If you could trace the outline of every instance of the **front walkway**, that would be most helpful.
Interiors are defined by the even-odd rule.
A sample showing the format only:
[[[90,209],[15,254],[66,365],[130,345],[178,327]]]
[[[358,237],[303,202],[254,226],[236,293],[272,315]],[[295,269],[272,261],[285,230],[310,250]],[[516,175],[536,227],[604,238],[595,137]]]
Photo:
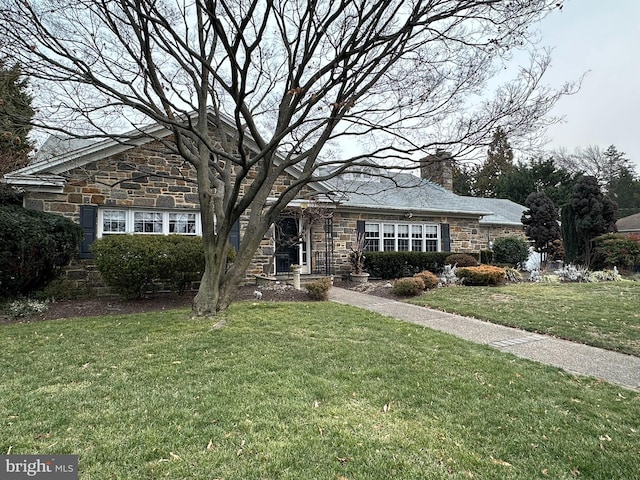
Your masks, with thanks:
[[[330,300],[358,307],[453,335],[473,342],[485,344],[521,357],[558,367],[571,373],[592,376],[623,387],[640,391],[640,358],[521,330],[490,323],[472,318],[443,312],[335,287],[330,290]]]

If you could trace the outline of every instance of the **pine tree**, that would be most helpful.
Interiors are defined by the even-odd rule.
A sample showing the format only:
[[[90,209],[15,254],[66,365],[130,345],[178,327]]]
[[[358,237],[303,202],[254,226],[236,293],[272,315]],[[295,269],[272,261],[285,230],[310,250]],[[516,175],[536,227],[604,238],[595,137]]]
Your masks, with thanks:
[[[506,132],[499,126],[495,131],[487,152],[487,158],[481,168],[477,178],[476,187],[477,195],[485,197],[496,197],[499,182],[501,177],[514,168],[513,163],[514,154],[507,138]]]
[[[28,155],[32,148],[31,144],[28,140],[28,135],[30,131],[30,122],[35,112],[31,105],[32,97],[28,92],[28,80],[22,77],[21,70],[18,65],[9,66],[0,58],[0,176],[23,166],[28,162]]]

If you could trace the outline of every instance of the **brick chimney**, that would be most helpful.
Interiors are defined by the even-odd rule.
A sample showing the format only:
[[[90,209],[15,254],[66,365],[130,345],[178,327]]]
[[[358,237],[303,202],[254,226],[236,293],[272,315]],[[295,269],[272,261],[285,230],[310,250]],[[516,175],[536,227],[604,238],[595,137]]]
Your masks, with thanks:
[[[420,166],[421,178],[426,179],[443,187],[447,190],[452,191],[453,189],[453,157],[450,152],[441,149],[437,149],[435,154],[429,155],[420,161]]]

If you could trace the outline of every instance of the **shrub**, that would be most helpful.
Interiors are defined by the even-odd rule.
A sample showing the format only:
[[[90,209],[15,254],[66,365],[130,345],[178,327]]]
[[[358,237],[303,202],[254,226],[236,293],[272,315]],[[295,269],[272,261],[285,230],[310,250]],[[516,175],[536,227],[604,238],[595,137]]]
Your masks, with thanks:
[[[499,285],[505,282],[505,270],[499,267],[487,265],[481,265],[483,266],[459,268],[457,271],[457,275],[461,278],[463,285],[487,286],[488,285]]]
[[[41,300],[48,300],[52,301],[61,300],[71,300],[86,297],[90,297],[95,296],[95,291],[92,285],[88,284],[79,287],[73,282],[63,276],[55,279],[46,285],[44,289],[33,293],[33,298]]]
[[[517,236],[506,236],[495,239],[493,246],[493,263],[498,264],[507,264],[514,267],[520,264],[524,264],[529,256],[529,247],[527,242],[524,238]]]
[[[560,269],[556,270],[554,274],[560,281],[569,282],[581,282],[584,278],[587,272],[586,268],[574,266],[573,264],[569,264]]]
[[[325,301],[328,300],[329,292],[332,286],[331,278],[325,277],[309,283],[306,286],[309,297],[313,300]]]
[[[113,235],[104,237],[93,242],[91,249],[94,255],[96,265],[104,281],[114,292],[127,298],[139,298],[145,289],[151,285],[154,279],[158,278],[161,271],[158,266],[161,253],[160,239],[164,237],[143,235]]]
[[[393,286],[391,292],[398,296],[415,296],[421,293],[425,288],[424,282],[421,278],[417,277],[405,277],[407,278],[402,278],[396,281]]]
[[[106,284],[112,288],[114,292],[129,298],[139,298],[145,290],[150,289],[154,282],[167,282],[178,294],[183,294],[190,282],[200,279],[204,270],[204,252],[201,238],[176,235],[164,236],[132,235],[112,235],[96,240],[92,245],[96,265]],[[230,245],[226,262],[235,257],[235,251]]]
[[[471,255],[467,254],[463,254],[457,253],[459,254],[453,254],[448,256],[445,260],[445,264],[455,265],[458,267],[474,267],[478,265],[477,259]]]
[[[459,280],[456,274],[457,267],[454,265],[445,265],[442,274],[441,280],[444,285],[455,285]]]
[[[445,264],[445,260],[450,254],[450,252],[366,252],[365,269],[374,277],[385,279],[389,279],[407,277],[426,270],[436,273],[442,272]]]
[[[83,235],[80,227],[70,220],[62,216],[25,209],[21,207],[8,205],[0,207],[0,297],[12,297],[19,294],[26,295],[42,288],[59,275],[76,253]]]
[[[175,292],[182,296],[192,282],[200,280],[204,271],[205,262],[203,245],[201,237],[192,237],[177,235],[171,235],[166,237],[162,237],[161,246],[162,251],[158,259],[158,276],[157,280],[167,281]],[[231,247],[232,251],[235,259],[235,250]]]
[[[513,283],[517,283],[522,282],[523,278],[522,274],[517,270],[513,268],[508,267],[506,268],[505,269],[505,279],[509,282]]]
[[[593,282],[591,283],[614,281],[621,281],[622,277],[614,266],[614,270],[606,270],[600,271],[586,272],[584,279],[587,282]]]
[[[414,275],[414,277],[419,278],[423,281],[425,290],[432,289],[438,286],[440,282],[439,278],[433,273],[426,270],[421,272]]]
[[[485,264],[491,264],[493,261],[493,251],[489,250],[481,250],[479,254],[479,259],[480,263]]]
[[[631,238],[616,234],[608,234],[597,237],[595,240],[594,258],[592,264],[593,268],[611,268],[615,266],[625,269],[631,269],[640,262],[640,241],[636,241]]]
[[[32,299],[19,299],[10,303],[7,309],[7,313],[14,318],[23,317],[39,313],[43,313],[47,311],[49,307],[48,301],[40,301]]]

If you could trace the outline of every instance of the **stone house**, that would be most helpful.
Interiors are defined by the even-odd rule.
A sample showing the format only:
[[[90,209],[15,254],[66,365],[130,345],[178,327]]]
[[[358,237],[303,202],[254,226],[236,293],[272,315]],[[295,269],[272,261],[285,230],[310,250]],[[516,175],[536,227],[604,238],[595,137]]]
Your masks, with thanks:
[[[342,274],[350,271],[349,254],[360,234],[365,238],[367,250],[478,252],[489,247],[495,237],[511,234],[523,234],[520,218],[525,207],[506,200],[486,199],[458,196],[452,192],[450,158],[431,156],[423,162],[420,177],[409,173],[380,172],[373,166],[326,181],[310,185],[288,207],[276,224],[272,226],[255,255],[247,275],[288,273],[292,264],[301,264],[303,274]],[[201,227],[194,169],[180,157],[170,152],[158,138],[170,139],[170,132],[156,125],[148,130],[149,136],[136,142],[124,144],[110,139],[94,142],[51,139],[43,147],[33,163],[5,176],[3,181],[24,191],[24,207],[66,216],[80,224],[84,231],[84,238],[76,265],[80,265],[78,276],[91,262],[90,244],[94,239],[115,234],[157,234],[201,235]],[[290,170],[273,189],[274,199],[287,183],[295,179],[296,171]],[[243,233],[245,219],[234,226],[230,242],[237,247]]]

